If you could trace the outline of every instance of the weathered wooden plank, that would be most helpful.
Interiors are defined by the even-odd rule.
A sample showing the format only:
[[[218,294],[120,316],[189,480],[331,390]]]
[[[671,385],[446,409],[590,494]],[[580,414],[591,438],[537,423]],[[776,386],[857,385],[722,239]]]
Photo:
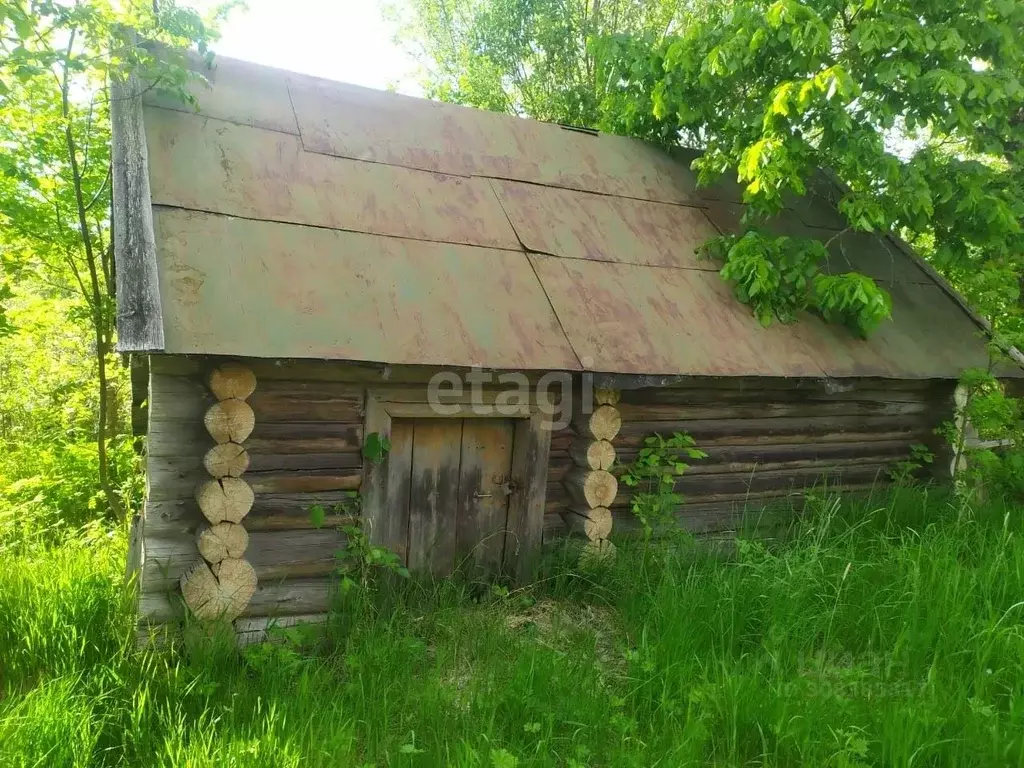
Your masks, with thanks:
[[[254,568],[261,584],[287,579],[323,576],[331,574],[337,567],[335,555],[344,545],[346,539],[343,533],[333,528],[307,530],[251,532],[244,557]],[[148,593],[176,590],[179,578],[200,558],[194,535],[171,538],[148,536],[140,584],[141,592]]]
[[[410,541],[410,505],[413,464],[414,426],[412,421],[399,419],[392,422],[391,431],[391,450],[386,460],[386,478],[387,500],[384,512],[376,521],[378,528],[374,541],[380,546],[386,547],[397,554],[403,564],[408,562]]]
[[[346,542],[346,536],[336,529],[322,528],[309,530],[254,532],[250,534],[250,543],[245,556],[253,566],[262,582],[292,578],[323,576],[332,573],[338,566],[336,556]]]
[[[466,419],[480,418],[491,419],[497,417],[520,418],[527,418],[537,409],[533,406],[514,402],[501,407],[500,413],[488,406],[466,403],[447,403],[447,412],[438,413],[438,407],[427,402],[417,403],[396,402],[384,404],[393,418],[422,419],[428,419],[440,416],[451,418]]]
[[[752,506],[781,498],[803,498],[808,490],[814,486],[831,492],[844,493],[876,490],[881,491],[890,484],[885,476],[866,482],[836,482],[800,487],[787,484],[772,488],[744,488],[734,492],[692,492],[685,495],[684,504],[723,503],[746,503]],[[557,513],[572,502],[559,484],[550,484],[547,488],[547,500],[544,513]],[[609,507],[614,511],[618,509],[628,509],[631,495],[620,484],[620,493]]]
[[[286,454],[346,452],[351,451],[360,452],[363,443],[361,424],[322,422],[291,422],[258,424],[245,444],[251,454]]]
[[[358,468],[314,470],[257,472],[247,472],[244,477],[257,495],[267,494],[317,493],[332,491],[359,489],[362,471]],[[210,477],[201,466],[202,459],[182,458],[171,459],[157,457],[149,461],[149,499],[153,501],[170,501],[191,498],[200,482]]]
[[[528,389],[519,389],[520,377],[514,374],[513,386],[502,386],[508,374],[500,373],[495,376],[492,384],[476,388],[467,383],[455,390],[447,385],[438,387],[433,398],[442,406],[465,405],[477,405],[489,407],[477,415],[482,417],[499,418],[521,412],[523,406],[555,408],[560,401],[560,388],[557,384],[549,389],[539,391],[532,387]],[[420,386],[395,385],[388,387],[373,387],[373,394],[380,402],[392,404],[432,404],[427,388]],[[503,411],[497,412],[499,406]]]
[[[201,513],[194,498],[162,501],[148,500],[145,507],[144,515],[146,536],[177,538],[195,534],[200,526],[206,522]]]
[[[251,511],[244,522],[249,531],[268,530],[302,529],[312,527],[309,510],[312,505],[321,505],[327,514],[323,525],[336,527],[353,522],[350,507],[352,500],[349,491],[327,491],[329,492],[257,494]]]
[[[519,489],[510,499],[505,550],[505,563],[514,563],[514,576],[523,583],[533,575],[542,544],[543,520],[547,484],[544,469],[548,465],[551,433],[543,416],[537,413],[529,419],[517,421],[515,430],[512,476]]]
[[[892,440],[931,435],[936,423],[917,418],[903,419],[896,417],[873,418],[869,417],[836,417],[829,420],[807,420],[795,419],[696,421],[668,422],[664,421],[630,422],[623,425],[622,431],[615,441],[616,449],[624,451],[641,447],[645,438],[655,433],[670,435],[676,432],[687,432],[696,439],[698,447],[705,449],[709,446],[748,445],[753,443],[784,444],[819,442],[866,442],[874,440]]]
[[[148,500],[153,501],[165,501],[192,498],[200,482],[210,479],[202,465],[202,455],[183,457],[149,457],[147,463]]]
[[[304,494],[266,494],[257,496],[251,511],[244,519],[244,525],[249,532],[263,531],[304,530],[314,528],[309,509],[316,504],[322,506],[326,513],[321,526],[325,528],[336,528],[357,522],[359,518],[346,511],[346,504],[351,501],[342,491]],[[195,535],[205,521],[194,499],[182,499],[166,501],[149,501],[146,506],[145,519],[145,533],[147,537],[174,538]]]
[[[511,480],[514,428],[511,421],[499,419],[468,420],[463,427],[456,527],[455,561],[460,568],[467,568],[471,573],[493,575],[500,573],[502,567],[509,502],[509,495],[504,489]]]
[[[682,376],[663,387],[651,388],[647,391],[659,389],[664,391],[689,389],[777,391],[782,390],[795,390],[805,392],[822,392],[830,394],[850,391],[860,388],[893,391],[918,391],[940,388],[951,384],[948,380],[940,378],[909,378],[899,379],[870,376],[830,378],[816,377],[707,376]],[[629,394],[643,390],[623,390],[622,399],[626,400]]]
[[[262,618],[240,618],[233,623],[236,634],[236,641],[239,646],[244,646],[275,640],[275,631],[301,625],[305,626],[314,627],[325,624],[328,620],[330,614],[324,613],[302,615]]]
[[[123,76],[115,72],[111,78],[110,119],[112,137],[111,176],[114,193],[112,220],[116,268],[118,350],[126,352],[161,351],[165,345],[150,186],[149,161],[141,95],[146,88],[137,74],[130,72]]]
[[[322,453],[282,453],[278,454],[254,453],[250,446],[246,444],[250,459],[248,472],[255,472],[289,470],[359,469],[362,465],[362,457],[360,453],[354,451]]]
[[[624,391],[620,405],[648,404],[705,406],[767,403],[790,404],[807,404],[851,402],[876,403],[942,403],[950,397],[952,390],[947,382],[943,382],[943,386],[936,386],[926,389],[851,388],[847,390],[830,392],[823,389],[809,389],[735,388],[723,384],[720,388],[651,388]]]
[[[410,569],[442,576],[448,575],[455,567],[456,535],[456,511],[458,503],[459,473],[463,420],[429,419],[416,419],[414,425],[409,523],[409,553],[408,560]]]
[[[837,402],[822,401],[781,403],[773,402],[730,404],[721,403],[704,405],[649,403],[625,403],[618,405],[623,421],[659,421],[747,419],[762,419],[786,417],[827,419],[836,416],[849,417],[862,415],[869,416],[905,416],[934,413],[935,405],[929,401],[911,402],[851,401]]]
[[[372,384],[375,390],[379,387],[406,387],[410,384],[425,384],[441,372],[453,372],[460,375],[470,372],[470,368],[462,366],[400,365],[347,361],[250,358],[240,358],[256,375],[262,387],[265,381],[279,380],[337,382]],[[228,359],[222,356],[178,355],[153,355],[154,370],[165,375],[180,376],[199,376],[222,361]],[[496,386],[500,376],[517,375],[525,376],[528,381],[535,383],[548,371],[522,371],[486,369],[471,369],[491,377]]]
[[[216,401],[205,385],[200,379],[162,374],[154,371],[151,376],[150,387],[150,407],[151,431],[155,422],[170,420],[180,420],[201,425],[204,415]]]
[[[776,470],[818,468],[825,472],[834,467],[838,468],[868,464],[893,463],[909,455],[913,441],[899,441],[856,444],[858,443],[821,446],[798,444],[787,446],[743,446],[711,447],[707,448],[708,458],[688,460],[687,476],[721,473],[749,473]],[[548,470],[548,482],[560,481],[573,466],[563,458],[552,457]],[[622,452],[620,466],[626,466],[636,458],[636,449]]]
[[[267,422],[326,421],[353,423],[361,423],[364,397],[362,387],[358,385],[312,382],[278,381],[270,380],[262,383],[248,400],[256,415],[257,423]]]
[[[140,579],[140,589],[142,593],[177,589],[178,579],[195,563],[201,559],[198,549],[195,535],[190,535],[171,538],[158,537],[147,533]]]
[[[359,453],[362,445],[362,424],[327,422],[285,422],[256,424],[252,433],[243,443],[252,456],[262,454],[300,454]],[[146,443],[148,456],[167,457],[202,455],[214,442],[203,426],[192,421],[178,420],[157,420],[156,428]]]
[[[333,579],[329,577],[291,579],[259,585],[242,618],[300,615],[329,612],[333,592]],[[141,595],[139,604],[140,622],[145,623],[162,623],[180,620],[185,617],[180,593],[159,591]]]
[[[305,493],[311,493],[342,490],[354,490],[359,488],[361,481],[361,469],[330,469],[323,470],[268,472],[247,472],[245,478],[256,494]]]

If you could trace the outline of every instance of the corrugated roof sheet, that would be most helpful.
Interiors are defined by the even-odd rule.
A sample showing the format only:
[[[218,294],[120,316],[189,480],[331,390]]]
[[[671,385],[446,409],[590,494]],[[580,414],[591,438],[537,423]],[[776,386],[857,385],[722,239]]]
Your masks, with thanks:
[[[717,274],[717,265],[697,258],[695,248],[718,232],[734,231],[743,212],[735,183],[698,190],[686,151],[669,153],[630,139],[587,132],[301,76],[220,58],[209,89],[197,88],[201,112],[147,93],[145,115],[167,352],[328,359],[520,369],[586,369],[611,373],[712,375],[950,377],[986,359],[978,328],[945,289],[888,238],[835,231],[842,222],[826,199],[797,199],[775,226],[784,234],[814,234],[830,242],[829,271],[864,270],[893,293],[894,316],[867,342],[809,316],[795,324],[762,329]]]

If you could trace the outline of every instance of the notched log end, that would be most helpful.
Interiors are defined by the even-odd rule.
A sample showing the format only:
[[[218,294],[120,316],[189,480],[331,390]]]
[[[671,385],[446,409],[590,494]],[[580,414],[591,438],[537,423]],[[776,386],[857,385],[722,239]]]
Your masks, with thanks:
[[[249,368],[237,363],[224,363],[210,373],[209,380],[210,389],[218,400],[235,399],[245,400],[255,391],[257,383],[255,375]]]

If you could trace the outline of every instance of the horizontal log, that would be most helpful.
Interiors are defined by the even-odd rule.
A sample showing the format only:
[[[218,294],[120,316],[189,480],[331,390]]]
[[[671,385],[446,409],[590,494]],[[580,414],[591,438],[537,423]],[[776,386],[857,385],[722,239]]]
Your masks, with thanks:
[[[244,477],[257,495],[268,494],[317,493],[330,491],[355,490],[360,487],[362,473],[361,469],[340,469],[336,470],[320,470],[285,472],[250,472]]]
[[[234,623],[237,645],[242,646],[260,643],[274,639],[276,630],[281,630],[300,625],[314,627],[323,625],[328,621],[329,613],[317,613],[295,616],[270,617],[258,618],[238,618]]]
[[[260,584],[291,578],[325,576],[333,572],[337,566],[334,555],[345,545],[344,533],[332,528],[310,530],[250,532],[248,546],[243,557],[253,566]],[[146,541],[140,588],[143,593],[160,592],[175,589],[179,579],[200,557],[195,537],[159,538],[151,536]]]
[[[497,406],[504,405],[515,407],[522,405],[537,406],[554,409],[561,401],[560,388],[553,386],[542,391],[531,388],[526,390],[496,381],[493,385],[474,388],[468,383],[464,383],[460,390],[446,384],[437,389],[437,402],[442,405],[466,405]],[[392,386],[372,389],[372,396],[378,401],[384,403],[408,404],[429,403],[427,386]],[[493,414],[499,418],[502,414]]]
[[[678,528],[697,536],[727,532],[741,532],[763,536],[776,535],[780,529],[797,520],[805,503],[803,494],[774,493],[753,498],[723,495],[715,500],[704,502],[686,501],[674,515]],[[642,534],[642,525],[627,507],[612,507],[613,537],[629,537]],[[545,543],[570,535],[560,513],[547,511],[544,518]],[[873,486],[850,486],[843,490],[844,498],[869,495]]]
[[[243,618],[268,617],[325,613],[329,610],[334,589],[332,577],[293,579],[257,585],[256,591],[242,615]],[[180,620],[185,617],[180,593],[164,591],[141,594],[139,604],[140,623],[163,623]]]
[[[270,381],[263,383],[247,400],[255,414],[257,423],[264,422],[327,421],[353,423],[361,422],[364,396],[362,387],[356,385],[293,381]]]
[[[251,454],[284,454],[360,452],[363,443],[362,436],[362,426],[358,424],[324,423],[285,423],[258,424],[252,435],[245,444]]]
[[[740,492],[746,490],[768,490],[782,488],[805,488],[821,485],[828,487],[831,483],[872,482],[881,479],[888,481],[891,463],[861,464],[844,467],[826,472],[817,467],[792,469],[758,471],[748,474],[742,473],[704,474],[684,474],[675,481],[675,491],[684,495],[697,494]]]
[[[816,392],[832,394],[861,390],[910,391],[924,391],[949,387],[953,382],[945,379],[895,379],[874,377],[821,378],[791,377],[730,376],[687,376],[678,379],[662,387],[643,389],[623,390],[623,402],[634,392],[655,391],[682,391],[698,389],[713,391],[787,391]]]
[[[640,404],[619,404],[618,409],[624,422],[637,421],[664,421],[739,419],[764,419],[790,417],[812,419],[839,416],[902,416],[934,413],[936,405],[929,402],[902,402],[848,401],[842,402],[743,403],[733,404],[718,402],[704,405],[648,403]]]
[[[251,455],[264,454],[343,453],[349,452],[360,453],[362,444],[362,425],[330,422],[284,422],[256,424],[252,433],[243,443]],[[169,458],[183,456],[200,456],[215,443],[200,423],[188,422],[178,420],[155,421],[147,442],[147,456]]]
[[[863,442],[873,440],[896,439],[909,435],[929,436],[938,422],[917,416],[903,417],[830,417],[826,419],[785,418],[769,419],[747,419],[627,422],[614,442],[617,451],[641,447],[648,436],[655,433],[666,435],[681,432],[690,434],[701,448],[710,445],[729,445],[758,443]]]
[[[358,518],[345,511],[352,500],[344,491],[301,494],[257,494],[251,510],[242,523],[248,531],[306,530],[314,527],[308,510],[314,505],[321,505],[327,514],[320,527],[327,528],[336,528],[356,522]],[[147,502],[144,518],[145,536],[173,538],[194,535],[205,521],[193,498],[176,500]]]
[[[357,468],[297,471],[246,472],[243,478],[257,495],[268,494],[318,493],[332,491],[357,490],[361,482],[362,470]],[[149,501],[171,501],[191,498],[201,482],[210,478],[201,465],[194,469],[190,465],[197,460],[177,460],[157,459],[167,464],[160,465],[151,460],[149,464]]]
[[[760,469],[783,469],[787,467],[840,466],[859,463],[895,462],[910,455],[912,446],[919,442],[912,439],[861,442],[760,445],[699,446],[709,455],[703,459],[687,459],[689,474],[700,473],[734,471],[745,472]],[[559,480],[571,466],[568,456],[553,451],[549,465],[549,480]],[[638,449],[634,448],[621,451],[617,463],[623,467],[636,459]]]
[[[257,495],[246,524],[252,530],[259,528],[277,529],[282,526],[271,525],[269,521],[273,519],[291,520],[295,523],[286,527],[299,528],[309,527],[309,508],[314,505],[322,506],[328,514],[348,515],[357,510],[352,509],[353,497],[350,491],[331,491],[327,492],[292,493],[268,493]]]
[[[802,499],[809,490],[817,487],[832,493],[855,493],[876,491],[883,492],[887,486],[891,485],[887,477],[881,476],[876,480],[860,482],[847,481],[830,483],[826,486],[815,484],[799,487],[788,484],[766,488],[753,488],[745,487],[738,491],[724,492],[708,489],[687,493],[684,498],[684,504],[715,503],[735,503],[753,508],[787,498]],[[545,509],[545,513],[557,513],[568,505],[573,503],[559,482],[547,485]],[[613,511],[629,508],[632,491],[620,483],[620,491],[609,507]]]
[[[266,381],[281,380],[335,381],[368,384],[386,387],[421,383],[426,384],[440,372],[469,373],[469,368],[409,365],[395,365],[341,361],[247,358],[239,360],[254,372],[258,381],[258,387],[263,387]],[[216,356],[189,356],[151,355],[152,370],[158,373],[183,377],[202,377],[211,369],[227,359]],[[536,382],[548,372],[542,371],[521,371],[530,382]],[[484,373],[493,373],[495,383],[498,375],[509,371],[493,371],[485,368]]]
[[[770,389],[752,388],[744,389],[727,387],[699,389],[683,388],[651,388],[624,392],[619,406],[645,404],[697,406],[760,404],[803,404],[852,402],[877,403],[931,403],[937,405],[949,402],[952,396],[952,387],[947,384],[926,389],[908,390],[877,388],[855,388],[843,391],[829,392],[823,389]]]
[[[346,535],[331,527],[311,530],[291,531],[273,531],[250,534],[250,545],[245,556],[252,564],[262,582],[292,578],[323,576],[330,574],[338,567],[337,554],[345,545]]]
[[[150,381],[149,408],[151,427],[154,420],[181,420],[201,424],[205,414],[216,401],[205,385],[199,379],[163,375],[153,372]]]
[[[248,472],[256,472],[282,470],[359,469],[362,465],[362,454],[354,451],[319,453],[287,453],[273,454],[253,452],[247,443],[250,459]]]
[[[166,501],[192,498],[199,484],[211,478],[202,465],[202,455],[183,457],[150,457],[147,462],[148,501]]]

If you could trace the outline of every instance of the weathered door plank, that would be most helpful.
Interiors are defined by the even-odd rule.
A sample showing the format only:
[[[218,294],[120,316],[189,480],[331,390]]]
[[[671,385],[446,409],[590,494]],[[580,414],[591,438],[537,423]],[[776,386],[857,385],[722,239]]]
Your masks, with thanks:
[[[459,420],[433,419],[414,419],[414,428],[409,511],[409,540],[408,565],[411,570],[431,573],[440,577],[449,575],[454,568],[456,552],[456,528],[463,422]]]
[[[508,485],[511,473],[514,427],[507,419],[466,420],[463,428],[456,542],[456,564],[474,575],[496,575],[501,571],[509,500]]]
[[[404,564],[408,557],[410,506],[410,487],[412,475],[412,465],[414,430],[413,422],[408,420],[393,420],[391,427],[391,447],[387,460],[387,489],[386,512],[377,523],[381,528],[377,541],[398,555]]]

